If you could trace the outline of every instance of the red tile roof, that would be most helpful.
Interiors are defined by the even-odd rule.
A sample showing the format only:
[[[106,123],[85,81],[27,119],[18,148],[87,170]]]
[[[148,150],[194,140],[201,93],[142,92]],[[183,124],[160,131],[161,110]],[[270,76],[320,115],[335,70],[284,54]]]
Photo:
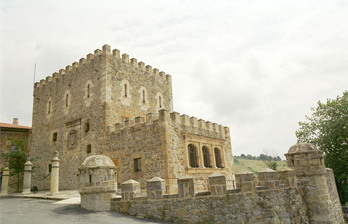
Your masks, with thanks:
[[[30,129],[32,128],[28,126],[16,125],[17,124],[2,123],[0,121],[0,127],[9,128],[24,129]]]

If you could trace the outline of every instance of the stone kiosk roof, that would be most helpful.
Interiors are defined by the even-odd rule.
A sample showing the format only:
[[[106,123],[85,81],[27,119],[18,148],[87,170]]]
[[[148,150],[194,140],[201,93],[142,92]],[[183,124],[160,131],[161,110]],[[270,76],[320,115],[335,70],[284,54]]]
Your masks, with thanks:
[[[82,164],[81,167],[96,167],[115,166],[113,162],[109,157],[101,155],[92,155],[94,156],[90,156],[87,158],[85,160]]]
[[[295,144],[296,145],[290,147],[288,152],[287,154],[303,153],[314,152],[321,151],[319,150],[318,150],[316,146],[312,144],[308,143],[299,143]]]

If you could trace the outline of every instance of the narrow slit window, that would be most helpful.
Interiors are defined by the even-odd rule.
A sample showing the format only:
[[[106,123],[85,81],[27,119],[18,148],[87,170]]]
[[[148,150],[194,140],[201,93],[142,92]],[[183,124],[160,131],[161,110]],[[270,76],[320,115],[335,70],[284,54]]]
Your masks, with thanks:
[[[88,84],[87,87],[87,98],[91,97],[90,96],[90,84]]]
[[[162,108],[162,103],[161,96],[159,96],[159,107]]]
[[[49,101],[48,104],[48,113],[51,113],[51,101]]]
[[[143,103],[145,103],[145,90],[143,90],[142,93]]]
[[[69,96],[70,95],[66,94],[66,107],[70,106],[69,105]]]
[[[89,183],[92,183],[92,174],[89,174]]]
[[[125,84],[124,87],[124,97],[127,97],[127,84]]]

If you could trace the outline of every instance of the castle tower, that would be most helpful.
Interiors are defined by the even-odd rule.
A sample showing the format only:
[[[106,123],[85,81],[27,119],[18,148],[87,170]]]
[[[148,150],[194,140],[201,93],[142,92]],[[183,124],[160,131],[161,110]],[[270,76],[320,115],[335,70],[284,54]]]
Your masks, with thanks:
[[[305,143],[299,143],[289,148],[288,154],[285,154],[288,167],[295,169],[298,187],[307,206],[307,210],[309,217],[310,223],[343,223],[342,209],[333,207],[337,203],[336,199],[338,198],[337,191],[335,183],[329,183],[330,185],[334,184],[335,187],[330,189],[328,185],[329,178],[327,178],[330,173],[325,167],[323,152],[317,149],[313,144]]]
[[[139,61],[139,64],[135,58],[130,59],[126,53],[121,55],[118,49],[111,50],[109,45],[103,45],[102,50],[96,49],[93,54],[88,54],[86,58],[81,59],[42,80],[34,84],[34,96],[31,151],[32,158],[38,158],[35,164],[38,168],[36,174],[39,178],[47,177],[51,170],[52,165],[50,161],[50,157],[54,151],[58,151],[61,156],[61,179],[66,180],[60,184],[59,189],[78,189],[78,167],[89,155],[101,154],[105,152],[107,131],[117,123],[123,123],[127,120],[133,119],[139,116],[145,117],[149,113],[157,114],[162,109],[173,110],[173,104],[171,76]],[[49,178],[45,181],[38,181],[34,180],[33,184],[38,186],[40,190],[49,188]]]

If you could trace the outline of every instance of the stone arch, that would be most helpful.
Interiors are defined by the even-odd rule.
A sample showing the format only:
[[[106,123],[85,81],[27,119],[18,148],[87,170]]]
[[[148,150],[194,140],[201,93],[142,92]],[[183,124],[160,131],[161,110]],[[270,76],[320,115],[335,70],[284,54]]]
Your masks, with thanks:
[[[156,106],[157,110],[160,110],[165,108],[164,105],[164,99],[162,94],[158,92],[156,95]]]
[[[212,167],[210,157],[210,150],[207,146],[203,146],[202,149],[204,163],[204,167]]]
[[[198,167],[198,157],[197,148],[194,144],[190,144],[187,146],[189,158],[189,163],[190,167]]]
[[[221,168],[223,168],[222,159],[222,154],[220,149],[216,147],[215,146],[214,151],[215,157],[216,167]]]

